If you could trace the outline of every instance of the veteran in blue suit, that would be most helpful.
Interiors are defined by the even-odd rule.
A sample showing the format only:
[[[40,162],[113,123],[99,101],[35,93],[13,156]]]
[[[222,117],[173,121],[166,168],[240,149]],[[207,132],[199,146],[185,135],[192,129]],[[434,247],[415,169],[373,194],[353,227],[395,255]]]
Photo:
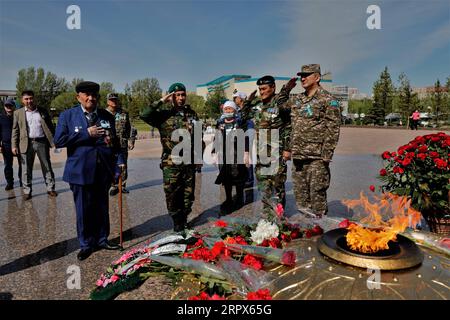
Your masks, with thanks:
[[[77,224],[77,234],[81,249],[77,256],[80,261],[88,258],[96,249],[107,249],[111,250],[120,249],[119,245],[114,245],[107,240],[110,231],[109,214],[109,198],[108,191],[114,179],[114,170],[116,161],[121,164],[119,152],[119,142],[115,134],[115,121],[112,115],[105,110],[97,108],[99,97],[99,84],[85,80],[76,86],[78,105],[60,114],[54,138],[56,148],[67,148],[67,159],[62,179],[69,184],[73,193],[76,210]]]

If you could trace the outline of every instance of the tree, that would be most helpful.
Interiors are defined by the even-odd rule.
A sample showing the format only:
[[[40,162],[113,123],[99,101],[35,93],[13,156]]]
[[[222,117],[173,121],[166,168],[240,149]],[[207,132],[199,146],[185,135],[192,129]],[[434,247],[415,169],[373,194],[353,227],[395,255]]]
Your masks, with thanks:
[[[206,114],[205,101],[203,97],[199,96],[192,92],[187,93],[187,105],[188,103],[197,114],[198,114],[199,118],[202,118],[206,120]]]
[[[114,88],[112,83],[110,82],[102,82],[100,85],[100,90],[103,91],[107,92],[108,93],[114,92]]]
[[[19,96],[23,90],[33,90],[35,94],[34,100],[36,105],[46,108],[49,108],[53,99],[61,93],[67,91],[70,86],[64,78],[59,78],[54,74],[50,72],[45,73],[44,68],[38,68],[36,71],[34,67],[30,67],[27,69],[23,69],[19,70],[16,84],[16,88]]]
[[[223,86],[216,86],[212,91],[208,93],[207,98],[205,105],[205,114],[210,118],[211,118],[215,119],[219,117],[221,113],[220,107],[222,100],[226,98]]]
[[[403,118],[408,120],[408,125],[409,121],[409,115],[415,110],[419,110],[419,102],[417,94],[413,93],[410,84],[409,80],[404,73],[401,73],[398,80],[399,84],[398,93],[398,106]]]
[[[384,71],[380,74],[380,78],[374,83],[373,90],[373,104],[370,113],[375,123],[380,124],[384,123],[384,118],[387,113],[391,113],[393,111],[393,107],[394,87],[387,67],[385,67]]]
[[[64,92],[57,96],[51,103],[51,108],[53,109],[54,108],[56,113],[60,114],[59,113],[76,105],[78,102],[76,98],[76,93],[74,92]]]
[[[162,91],[159,85],[159,81],[155,78],[146,78],[141,80],[137,80],[132,83],[131,88],[127,84],[125,88],[125,92],[127,108],[130,116],[134,118],[138,116],[140,111],[145,107],[157,100],[161,99],[162,95]]]
[[[82,78],[73,78],[70,84],[69,85],[68,90],[66,91],[74,92],[76,91],[76,87],[79,83],[84,81],[84,79]]]
[[[444,101],[443,100],[443,94],[444,88],[441,87],[439,78],[435,83],[434,90],[432,98],[432,103],[435,115],[435,118],[436,126],[439,127],[439,122],[440,116],[442,112],[441,109],[443,106]]]

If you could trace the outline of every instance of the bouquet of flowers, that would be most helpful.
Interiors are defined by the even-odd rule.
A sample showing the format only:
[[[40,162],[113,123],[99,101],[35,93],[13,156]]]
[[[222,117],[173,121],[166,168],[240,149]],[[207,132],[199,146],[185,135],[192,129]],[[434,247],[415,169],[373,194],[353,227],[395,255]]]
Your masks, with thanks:
[[[417,137],[406,145],[400,146],[396,152],[385,151],[382,155],[385,164],[379,173],[379,179],[384,183],[382,187],[383,191],[387,191],[399,195],[411,197],[413,207],[421,212],[427,220],[434,219],[450,218],[450,209],[449,205],[450,195],[450,136],[440,131],[439,133],[426,135]]]

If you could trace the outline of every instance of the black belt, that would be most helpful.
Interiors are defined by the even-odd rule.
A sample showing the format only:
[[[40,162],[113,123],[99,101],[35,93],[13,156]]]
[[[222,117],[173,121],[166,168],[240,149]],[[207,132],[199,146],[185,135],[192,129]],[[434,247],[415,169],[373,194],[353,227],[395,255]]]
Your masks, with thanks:
[[[39,138],[29,138],[30,141],[37,142],[46,142],[47,139],[45,137],[41,137]]]

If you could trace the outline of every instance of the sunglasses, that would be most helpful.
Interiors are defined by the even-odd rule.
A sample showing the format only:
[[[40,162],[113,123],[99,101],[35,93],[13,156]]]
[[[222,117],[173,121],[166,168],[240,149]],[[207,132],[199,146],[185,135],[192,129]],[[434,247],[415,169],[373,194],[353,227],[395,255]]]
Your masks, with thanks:
[[[315,73],[301,73],[300,76],[302,78],[306,78]]]

